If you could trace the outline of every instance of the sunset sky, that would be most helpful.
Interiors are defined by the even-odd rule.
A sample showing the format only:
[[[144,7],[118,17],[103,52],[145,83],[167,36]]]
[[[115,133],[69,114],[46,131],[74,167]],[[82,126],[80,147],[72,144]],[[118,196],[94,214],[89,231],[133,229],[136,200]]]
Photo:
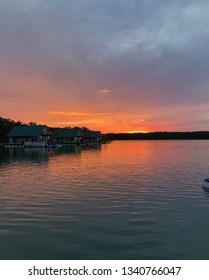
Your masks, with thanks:
[[[0,0],[0,116],[6,118],[28,122],[33,121],[42,124],[61,127],[68,126],[85,126],[93,130],[100,130],[104,133],[109,132],[152,131],[186,131],[209,130],[209,0],[176,0],[172,1],[164,0],[22,0]]]

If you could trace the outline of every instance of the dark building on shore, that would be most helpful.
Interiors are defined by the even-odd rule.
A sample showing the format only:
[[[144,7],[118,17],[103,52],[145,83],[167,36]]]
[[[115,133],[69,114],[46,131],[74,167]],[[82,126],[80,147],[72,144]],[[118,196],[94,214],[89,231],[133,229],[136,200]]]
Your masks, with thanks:
[[[55,131],[52,138],[52,141],[59,144],[81,144],[83,135],[82,134],[82,130],[80,129],[62,128],[60,128]]]
[[[51,136],[51,133],[48,127],[44,125],[36,125],[32,126],[24,125],[19,125],[21,126],[16,126],[9,132],[7,136],[9,139],[9,140],[8,144],[13,145],[23,145],[27,142],[28,143],[29,142],[33,143],[34,142],[45,142],[47,143]]]

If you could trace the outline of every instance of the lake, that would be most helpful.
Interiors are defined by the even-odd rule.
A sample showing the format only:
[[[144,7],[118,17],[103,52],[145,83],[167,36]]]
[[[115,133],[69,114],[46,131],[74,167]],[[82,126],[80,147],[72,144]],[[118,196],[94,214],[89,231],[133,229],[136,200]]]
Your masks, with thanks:
[[[50,152],[46,149],[0,148],[0,259],[64,259],[99,259],[129,259],[209,259],[209,193],[205,192],[201,187],[203,179],[209,176],[209,140],[180,140],[176,141],[166,140],[158,141],[117,141],[99,146],[91,146],[87,147],[73,146],[61,148]]]

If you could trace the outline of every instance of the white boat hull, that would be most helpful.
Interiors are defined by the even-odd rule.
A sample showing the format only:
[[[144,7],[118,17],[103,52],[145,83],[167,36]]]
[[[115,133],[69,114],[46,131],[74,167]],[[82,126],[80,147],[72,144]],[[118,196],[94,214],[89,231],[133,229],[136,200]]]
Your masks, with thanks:
[[[46,147],[47,146],[46,142],[25,142],[24,145],[24,147]]]
[[[62,144],[50,144],[49,147],[52,148],[58,148],[62,147]]]
[[[209,190],[209,178],[208,178],[204,179],[204,180],[202,184],[203,189]]]

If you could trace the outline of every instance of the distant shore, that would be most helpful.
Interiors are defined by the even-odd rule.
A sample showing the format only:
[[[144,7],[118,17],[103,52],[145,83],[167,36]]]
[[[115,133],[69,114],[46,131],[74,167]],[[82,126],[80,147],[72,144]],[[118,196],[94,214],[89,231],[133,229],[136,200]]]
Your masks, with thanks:
[[[148,132],[144,133],[140,132],[134,133],[110,133],[102,134],[102,137],[104,141],[123,140],[209,140],[209,131],[203,131],[181,132],[168,132],[164,131],[162,132]],[[7,143],[8,139],[7,135],[12,128],[16,126],[23,125],[25,125],[20,121],[16,121],[6,118],[4,118],[0,117],[0,145]],[[36,123],[32,122],[26,125],[28,125],[38,125]],[[58,128],[50,128],[52,132]],[[83,127],[80,129],[88,129],[84,127]],[[74,127],[77,128],[79,127]]]
[[[209,131],[194,131],[192,132],[158,132],[138,133],[109,133],[105,134],[106,138],[110,140],[209,140]]]

